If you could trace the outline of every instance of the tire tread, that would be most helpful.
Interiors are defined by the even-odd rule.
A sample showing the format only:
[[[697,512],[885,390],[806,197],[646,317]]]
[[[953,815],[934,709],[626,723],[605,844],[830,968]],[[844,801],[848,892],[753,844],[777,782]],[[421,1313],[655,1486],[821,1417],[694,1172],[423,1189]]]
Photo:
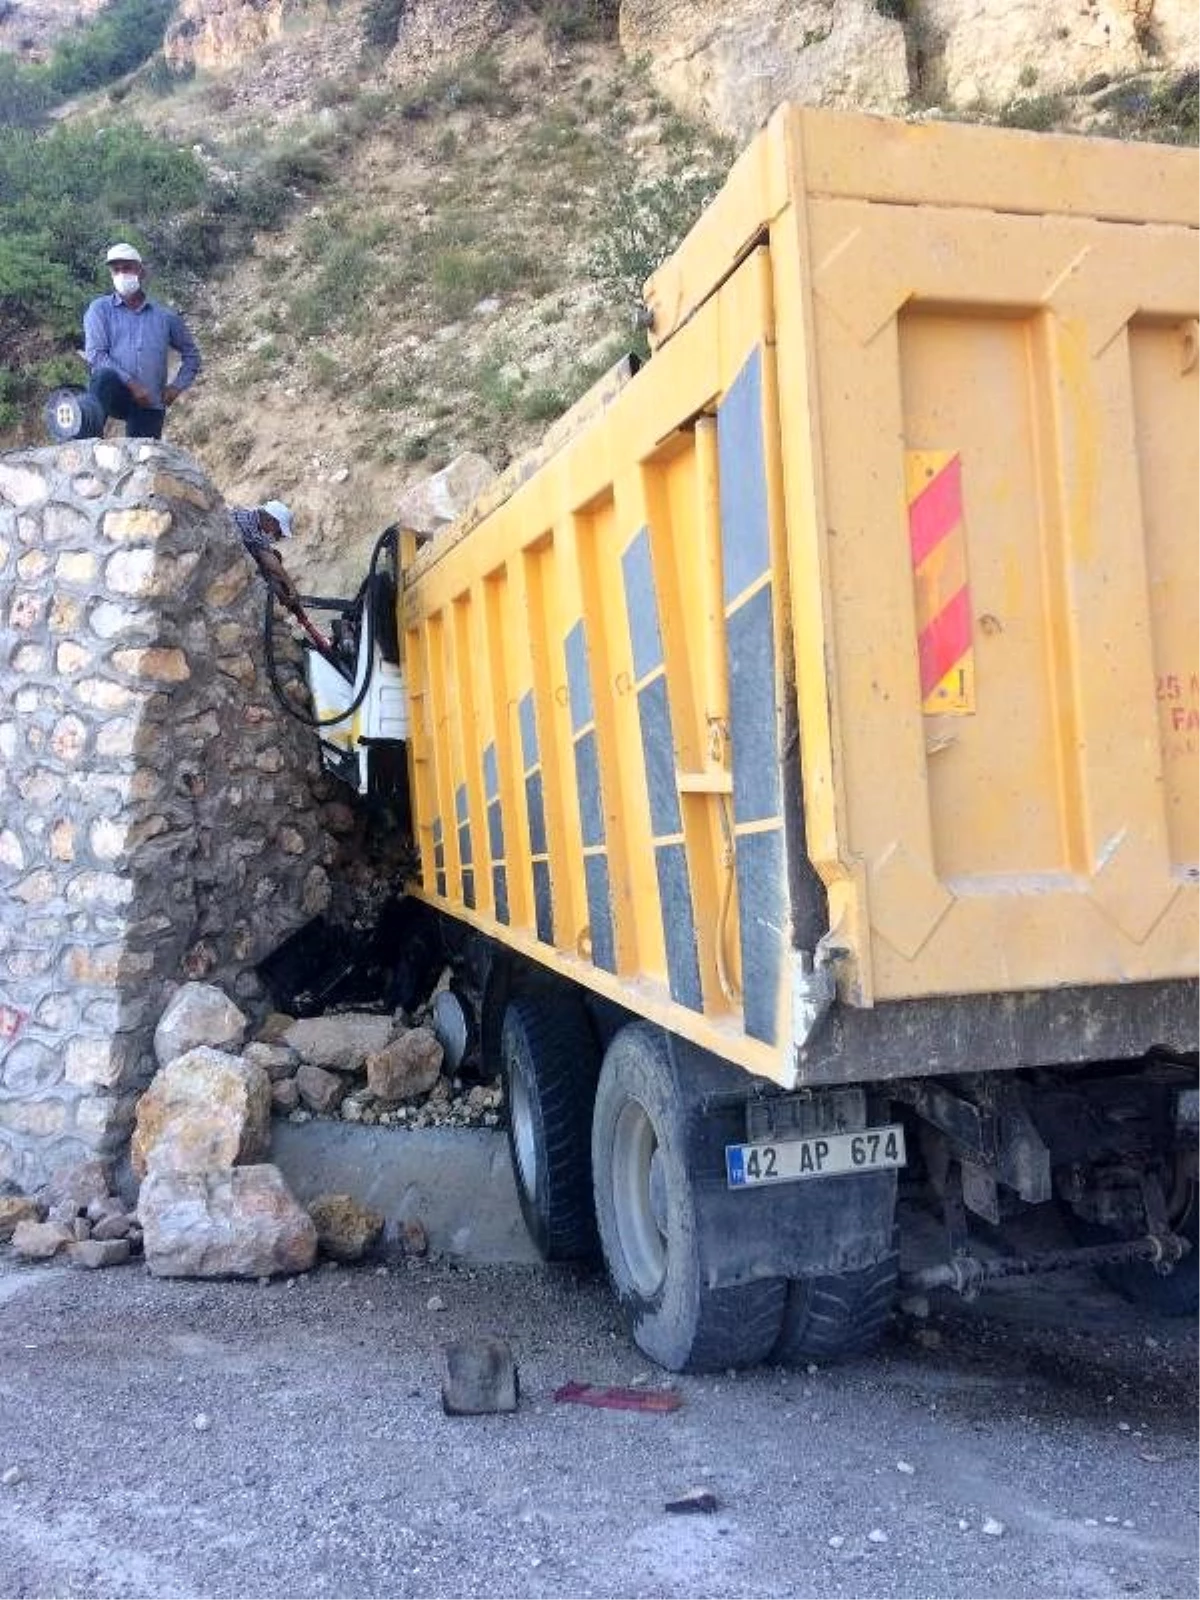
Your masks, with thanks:
[[[811,1360],[839,1360],[863,1354],[878,1344],[892,1315],[898,1278],[898,1256],[895,1252],[872,1266],[853,1271],[790,1282],[782,1327],[773,1358],[786,1365]]]

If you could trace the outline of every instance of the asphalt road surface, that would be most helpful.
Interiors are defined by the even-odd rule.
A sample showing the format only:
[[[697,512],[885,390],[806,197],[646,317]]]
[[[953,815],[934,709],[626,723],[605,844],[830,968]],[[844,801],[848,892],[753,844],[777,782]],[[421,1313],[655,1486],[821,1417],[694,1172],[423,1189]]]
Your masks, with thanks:
[[[851,1367],[672,1379],[650,1367],[621,1332],[603,1279],[569,1270],[420,1264],[324,1269],[295,1284],[156,1282],[137,1265],[94,1273],[5,1262],[0,1271],[0,1591],[6,1596],[1189,1596],[1197,1594],[1196,1325],[1148,1319],[1079,1274],[990,1292],[972,1306],[938,1297],[927,1320],[904,1320],[879,1355]],[[490,1330],[511,1343],[523,1388],[517,1414],[450,1418],[440,1408],[443,1345]],[[670,1415],[588,1409],[552,1398],[569,1379],[679,1390],[683,1406]],[[717,1499],[711,1514],[672,1515],[664,1503],[698,1487]]]

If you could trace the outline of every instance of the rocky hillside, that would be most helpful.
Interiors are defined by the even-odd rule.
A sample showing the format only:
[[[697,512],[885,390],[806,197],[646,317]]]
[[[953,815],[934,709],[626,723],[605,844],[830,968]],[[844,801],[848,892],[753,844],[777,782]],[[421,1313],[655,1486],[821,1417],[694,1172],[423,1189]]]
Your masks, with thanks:
[[[915,114],[981,117],[1033,128],[1068,126],[1145,137],[1195,135],[1195,0],[619,0],[315,0],[182,0],[164,46],[170,69],[146,71],[75,112],[119,114],[196,151],[214,174],[240,169],[249,153],[270,148],[300,197],[288,227],[263,229],[237,261],[185,283],[179,296],[206,354],[206,373],[171,417],[171,436],[199,457],[231,503],[282,495],[297,507],[300,528],[291,561],[306,587],[331,592],[354,586],[372,542],[407,486],[469,447],[503,468],[632,341],[630,312],[647,218],[661,231],[688,219],[741,143],[781,97]]]

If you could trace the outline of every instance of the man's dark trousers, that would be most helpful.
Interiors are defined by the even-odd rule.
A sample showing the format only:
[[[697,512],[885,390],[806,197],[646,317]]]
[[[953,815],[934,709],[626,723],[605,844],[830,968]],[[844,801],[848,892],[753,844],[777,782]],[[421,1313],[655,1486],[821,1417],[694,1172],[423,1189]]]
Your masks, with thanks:
[[[165,419],[165,410],[141,406],[136,403],[126,383],[110,368],[105,368],[93,374],[89,382],[88,391],[103,409],[105,422],[110,415],[124,421],[126,436],[157,439],[161,438]],[[102,435],[103,429],[102,423],[98,431]]]

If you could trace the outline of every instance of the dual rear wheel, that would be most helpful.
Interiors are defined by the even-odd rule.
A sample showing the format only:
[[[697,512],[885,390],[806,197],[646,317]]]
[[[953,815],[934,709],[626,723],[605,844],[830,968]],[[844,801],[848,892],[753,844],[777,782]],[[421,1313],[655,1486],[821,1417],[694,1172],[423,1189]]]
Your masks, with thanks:
[[[582,1258],[599,1248],[632,1335],[641,1350],[670,1371],[709,1371],[773,1361],[829,1360],[866,1349],[881,1335],[890,1314],[896,1279],[895,1257],[860,1272],[792,1280],[777,1276],[714,1288],[704,1282],[693,1176],[688,1166],[684,1107],[676,1091],[666,1040],[660,1031],[641,1021],[622,1026],[601,1059],[584,1007],[571,996],[548,998],[519,997],[509,1003],[502,1029],[502,1058],[509,1113],[510,1146],[520,1203],[531,1235],[546,1259]]]

